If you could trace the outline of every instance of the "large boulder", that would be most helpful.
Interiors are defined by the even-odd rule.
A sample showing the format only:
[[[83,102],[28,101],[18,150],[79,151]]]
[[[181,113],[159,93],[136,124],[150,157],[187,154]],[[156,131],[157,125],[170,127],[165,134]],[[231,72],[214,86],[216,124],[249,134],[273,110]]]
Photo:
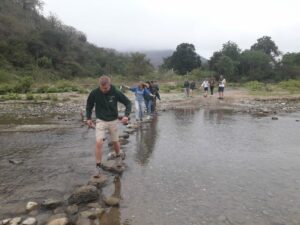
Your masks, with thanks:
[[[86,203],[97,200],[99,196],[99,195],[98,191],[96,187],[92,185],[86,185],[78,188],[74,191],[68,199],[68,203],[71,204],[75,204]]]
[[[36,218],[32,217],[30,217],[26,219],[20,224],[25,225],[36,225],[37,223],[37,222]]]
[[[31,211],[37,209],[38,205],[38,203],[34,202],[28,202],[26,206],[26,210],[29,211]]]
[[[126,164],[122,161],[119,162],[114,160],[107,160],[109,161],[104,161],[103,164],[103,169],[107,171],[120,174],[121,173],[126,169]]]
[[[42,202],[41,205],[44,209],[48,209],[51,210],[57,208],[57,207],[62,205],[64,203],[60,200],[55,199],[49,198],[51,199],[47,199]]]
[[[107,176],[103,174],[98,174],[100,175],[95,175],[91,177],[88,183],[90,185],[94,186],[98,188],[100,188],[106,185],[107,181],[108,181],[108,177]]]

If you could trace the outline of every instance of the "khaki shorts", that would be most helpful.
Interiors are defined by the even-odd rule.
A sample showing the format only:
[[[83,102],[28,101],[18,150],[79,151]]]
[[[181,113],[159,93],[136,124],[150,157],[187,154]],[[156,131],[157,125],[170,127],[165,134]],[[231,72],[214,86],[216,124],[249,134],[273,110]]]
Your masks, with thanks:
[[[119,120],[109,121],[102,121],[104,120],[97,119],[96,122],[96,140],[105,138],[105,132],[107,128],[110,134],[110,137],[111,141],[115,142],[119,141],[118,130],[118,126],[117,121]]]

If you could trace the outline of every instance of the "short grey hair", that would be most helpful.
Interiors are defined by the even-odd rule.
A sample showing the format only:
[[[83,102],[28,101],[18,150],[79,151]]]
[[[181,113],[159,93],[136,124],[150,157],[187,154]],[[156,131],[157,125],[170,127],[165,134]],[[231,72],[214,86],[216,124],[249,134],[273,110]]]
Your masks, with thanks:
[[[111,78],[110,77],[106,75],[102,75],[99,79],[99,85],[102,86],[109,84],[111,84]]]

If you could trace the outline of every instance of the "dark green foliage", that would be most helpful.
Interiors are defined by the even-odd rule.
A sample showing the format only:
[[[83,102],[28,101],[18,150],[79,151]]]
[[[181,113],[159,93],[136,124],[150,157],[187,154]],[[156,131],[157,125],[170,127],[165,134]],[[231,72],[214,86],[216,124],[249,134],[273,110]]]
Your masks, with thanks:
[[[165,67],[170,68],[168,69],[173,69],[180,74],[183,75],[187,73],[192,71],[192,70],[201,66],[201,62],[200,57],[195,51],[195,48],[193,44],[183,43],[179,45],[178,45],[175,52],[170,57],[165,59],[164,61]]]
[[[260,50],[264,52],[266,54],[272,57],[273,59],[275,56],[279,56],[280,53],[277,46],[274,41],[271,40],[271,37],[267,36],[263,36],[262,38],[257,39],[257,43],[251,46],[251,50]]]
[[[82,76],[92,76],[104,74],[117,74],[126,75],[130,73],[143,75],[153,70],[151,64],[144,58],[139,58],[135,59],[134,55],[124,55],[110,49],[100,48],[87,42],[87,37],[83,32],[79,31],[72,27],[64,25],[58,18],[52,15],[46,18],[39,12],[44,3],[40,0],[0,0],[0,64],[1,68],[11,72],[16,72],[21,76],[25,74],[35,73],[40,70],[61,78],[70,78]]]

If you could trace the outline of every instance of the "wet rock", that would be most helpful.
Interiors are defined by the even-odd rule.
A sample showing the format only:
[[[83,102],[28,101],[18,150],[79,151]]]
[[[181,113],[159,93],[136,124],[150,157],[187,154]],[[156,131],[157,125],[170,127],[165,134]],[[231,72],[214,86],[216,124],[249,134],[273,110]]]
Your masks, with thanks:
[[[64,208],[63,207],[59,207],[53,210],[53,214],[57,214],[64,213]]]
[[[104,198],[105,205],[106,204],[109,206],[118,206],[120,203],[120,199],[115,197],[106,197],[108,198]]]
[[[88,185],[92,185],[98,188],[100,188],[106,185],[107,181],[108,181],[108,177],[106,175],[102,174],[100,175],[93,176],[90,178],[90,182],[89,180]]]
[[[51,210],[57,208],[57,207],[62,205],[62,201],[55,199],[47,199],[43,201],[41,205],[44,209],[48,209]]]
[[[47,224],[48,225],[65,225],[69,224],[70,221],[69,220],[67,217],[61,217],[63,218],[58,218],[50,220]]]
[[[75,203],[74,205],[71,205],[66,208],[65,212],[69,215],[75,215],[78,211],[78,207]]]
[[[272,120],[278,120],[278,117],[272,117]]]
[[[300,122],[300,120],[295,120],[296,122]]]
[[[76,189],[69,198],[68,200],[69,204],[77,204],[90,202],[98,199],[99,196],[98,191],[96,187],[91,185],[86,185]]]
[[[133,129],[127,129],[123,132],[130,134],[132,134],[136,131]]]
[[[99,217],[104,213],[104,210],[101,208],[94,208],[87,210],[80,213],[80,216],[93,220],[94,220]]]
[[[129,138],[129,134],[127,133],[123,133],[125,134],[119,135],[119,138],[128,139]]]
[[[127,127],[129,129],[137,129],[139,126],[136,124],[128,124]]]
[[[126,169],[126,165],[123,161],[119,162],[117,162],[113,160],[107,160],[109,161],[104,161],[103,164],[103,169],[107,171],[109,171],[115,173],[121,173]]]
[[[11,225],[17,225],[21,223],[22,219],[21,217],[17,217],[13,218],[12,220],[10,220],[8,224]]]
[[[37,223],[37,222],[36,218],[32,217],[30,217],[26,219],[20,224],[25,225],[36,225]]]
[[[129,143],[130,142],[126,139],[119,139],[120,145],[125,145]]]
[[[11,220],[13,218],[8,218],[6,219],[5,219],[1,221],[3,225],[7,225]]]
[[[37,209],[38,205],[38,203],[34,202],[28,202],[26,206],[26,210],[29,211],[31,211]]]
[[[101,208],[100,204],[96,202],[94,203],[90,203],[86,205],[88,208]]]
[[[23,163],[24,162],[20,160],[10,159],[9,158],[9,163],[13,164],[18,165]]]

